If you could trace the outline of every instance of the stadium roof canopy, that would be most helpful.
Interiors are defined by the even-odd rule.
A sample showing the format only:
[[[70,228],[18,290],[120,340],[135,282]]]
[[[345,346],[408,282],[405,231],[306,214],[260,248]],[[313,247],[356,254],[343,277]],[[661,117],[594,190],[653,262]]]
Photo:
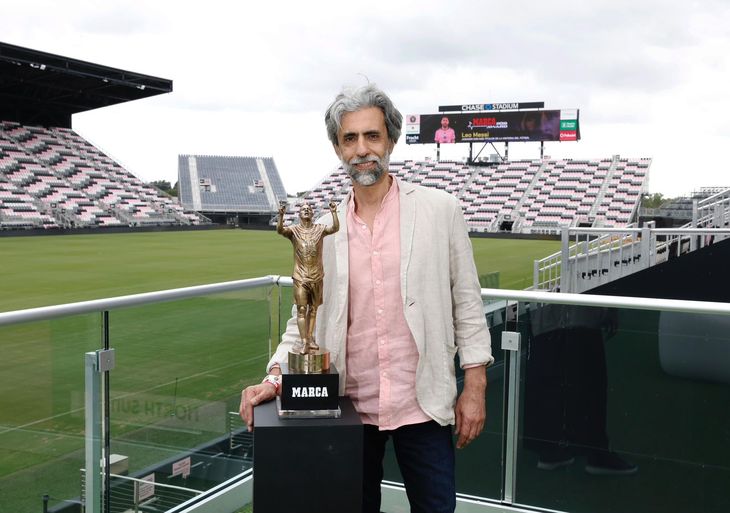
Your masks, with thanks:
[[[65,127],[70,128],[72,114],[134,100],[172,92],[172,81],[34,50],[0,42],[0,119],[29,124]]]

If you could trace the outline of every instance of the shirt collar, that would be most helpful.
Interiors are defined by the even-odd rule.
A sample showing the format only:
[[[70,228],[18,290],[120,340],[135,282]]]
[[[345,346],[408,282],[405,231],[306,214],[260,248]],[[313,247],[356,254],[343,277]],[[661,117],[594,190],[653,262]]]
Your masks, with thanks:
[[[381,209],[385,204],[395,200],[398,198],[399,191],[399,187],[398,180],[394,175],[390,175],[392,179],[390,187],[387,192],[381,203]],[[347,206],[348,214],[355,214],[355,207],[354,190],[351,190]]]

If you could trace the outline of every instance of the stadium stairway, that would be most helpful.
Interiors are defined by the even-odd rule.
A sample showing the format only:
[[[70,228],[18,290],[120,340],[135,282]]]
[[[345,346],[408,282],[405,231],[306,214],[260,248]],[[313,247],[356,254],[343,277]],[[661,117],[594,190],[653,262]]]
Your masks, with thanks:
[[[469,229],[474,232],[497,232],[559,235],[561,227],[588,224],[595,227],[623,227],[635,220],[641,196],[645,190],[651,159],[627,159],[617,155],[609,159],[587,160],[523,160],[481,165],[450,161],[390,162],[390,174],[411,182],[444,190],[459,198]],[[339,166],[300,200],[311,204],[317,218],[324,214],[329,200],[340,201],[350,189],[349,178]],[[296,218],[296,212],[289,210],[284,222],[293,222]]]
[[[202,224],[207,221],[197,214],[186,212],[171,198],[157,189],[143,182],[89,142],[70,129],[23,125],[3,120],[0,124],[0,229],[47,229],[113,226],[176,225]]]
[[[730,189],[726,189],[700,201],[695,200],[693,220],[678,229],[656,228],[652,221],[641,228],[630,225],[624,229],[562,228],[562,247],[560,251],[535,262],[533,289],[542,290],[582,293],[651,267],[677,258],[704,247],[713,245],[730,237]]]

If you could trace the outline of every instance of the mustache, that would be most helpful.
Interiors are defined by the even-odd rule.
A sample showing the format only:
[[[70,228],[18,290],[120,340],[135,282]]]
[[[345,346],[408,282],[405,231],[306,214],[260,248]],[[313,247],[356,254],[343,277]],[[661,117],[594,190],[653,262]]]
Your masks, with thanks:
[[[347,162],[351,165],[353,165],[362,164],[370,162],[380,162],[380,159],[376,156],[368,156],[364,157],[354,157]]]

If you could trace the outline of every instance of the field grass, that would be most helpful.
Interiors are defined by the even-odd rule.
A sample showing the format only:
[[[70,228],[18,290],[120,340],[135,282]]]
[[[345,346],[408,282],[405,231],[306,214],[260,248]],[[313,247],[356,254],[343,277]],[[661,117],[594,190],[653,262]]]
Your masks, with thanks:
[[[289,242],[272,231],[215,230],[191,232],[134,233],[105,235],[80,235],[0,238],[0,311],[6,311],[210,283],[270,275],[290,275],[292,266],[291,246]],[[474,238],[473,243],[475,259],[479,273],[500,272],[500,288],[522,289],[531,285],[533,260],[547,255],[559,249],[559,242]]]
[[[266,289],[204,297],[110,312],[110,342],[117,352],[117,366],[111,374],[111,413],[112,451],[130,456],[130,473],[226,433],[225,413],[236,409],[241,387],[259,380],[268,354],[270,311]],[[208,231],[0,238],[0,312],[268,275],[290,275],[292,263],[291,243],[271,231],[214,230]],[[99,314],[89,314],[61,319],[0,327],[0,511],[40,510],[41,496],[49,492],[52,504],[79,495],[79,470],[84,464],[83,353],[102,347]],[[479,274],[499,271],[501,288],[524,288],[532,283],[532,261],[557,250],[558,242],[493,239],[472,239]]]

